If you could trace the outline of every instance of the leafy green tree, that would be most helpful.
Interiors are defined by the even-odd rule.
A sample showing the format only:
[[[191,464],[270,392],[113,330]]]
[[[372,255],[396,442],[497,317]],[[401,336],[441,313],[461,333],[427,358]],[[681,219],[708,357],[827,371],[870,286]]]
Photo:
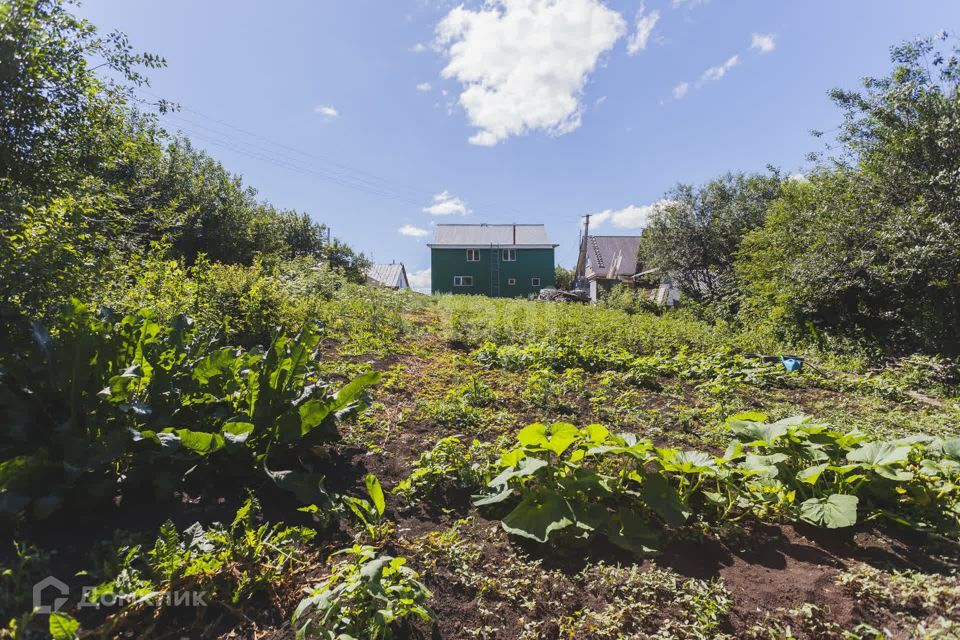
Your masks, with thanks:
[[[767,313],[787,326],[811,325],[835,332],[864,337],[891,350],[920,349],[960,353],[960,104],[958,88],[960,61],[956,47],[946,51],[933,39],[923,39],[892,48],[893,72],[886,78],[867,78],[861,92],[834,90],[830,95],[845,113],[838,138],[841,144],[839,156],[813,169],[805,180],[789,183],[774,203],[764,226],[750,234],[741,247],[737,270],[751,296],[751,314]]]
[[[555,266],[555,282],[557,289],[568,290],[573,286],[574,275],[573,270],[567,269],[559,265]]]
[[[61,0],[5,0],[0,6],[0,118],[0,180],[30,186],[33,192],[62,188],[77,179],[111,169],[111,161],[120,153],[126,139],[116,133],[129,124],[125,105],[131,87],[147,83],[139,69],[162,67],[166,62],[155,55],[134,53],[124,35],[118,32],[102,35],[89,23],[70,14]],[[120,80],[111,82],[94,72],[103,68]]]
[[[752,229],[762,224],[768,203],[778,195],[782,181],[778,171],[772,168],[769,175],[726,174],[699,187],[681,183],[668,192],[656,209],[643,233],[638,258],[645,269],[656,268],[668,276],[685,295],[696,300],[714,300],[729,296],[737,290],[733,268],[735,254],[744,235]]]

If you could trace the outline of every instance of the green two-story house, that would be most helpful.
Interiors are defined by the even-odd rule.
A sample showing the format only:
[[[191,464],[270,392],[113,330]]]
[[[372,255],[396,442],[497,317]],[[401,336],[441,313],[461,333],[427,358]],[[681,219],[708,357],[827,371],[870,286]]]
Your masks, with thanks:
[[[431,288],[433,293],[477,294],[495,297],[525,297],[555,285],[555,264],[554,251],[557,245],[549,242],[544,225],[540,224],[437,224],[434,241],[428,245],[431,250]]]

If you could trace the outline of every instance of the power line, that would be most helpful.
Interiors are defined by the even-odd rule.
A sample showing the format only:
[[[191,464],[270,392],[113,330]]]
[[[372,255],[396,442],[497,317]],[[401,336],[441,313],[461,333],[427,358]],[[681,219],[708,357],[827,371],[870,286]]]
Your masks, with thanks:
[[[259,160],[272,163],[282,168],[293,169],[282,164],[297,165],[300,173],[369,194],[404,202],[422,209],[424,203],[433,200],[433,191],[389,179],[361,169],[335,161],[330,158],[310,152],[279,142],[180,104],[180,109],[265,143],[326,164],[331,167],[313,167],[286,154],[259,146],[241,139],[236,136],[169,112],[162,115],[203,129],[219,136],[218,142],[211,143]],[[471,198],[474,208],[479,204],[479,212],[489,218],[509,219],[512,215],[514,220],[524,217],[519,211],[491,203],[482,199]],[[141,88],[141,92],[160,100],[164,98]],[[254,151],[237,149],[242,146],[251,147]],[[273,161],[267,158],[267,154],[278,159]],[[192,130],[191,135],[201,138],[196,132]],[[491,213],[494,208],[503,213]],[[145,104],[150,101],[141,99]]]

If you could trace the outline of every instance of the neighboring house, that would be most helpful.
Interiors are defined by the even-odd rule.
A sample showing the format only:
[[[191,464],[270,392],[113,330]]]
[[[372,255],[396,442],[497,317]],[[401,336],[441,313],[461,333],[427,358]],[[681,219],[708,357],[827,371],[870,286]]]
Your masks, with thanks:
[[[367,268],[366,273],[367,282],[371,284],[382,286],[394,289],[406,289],[410,287],[404,265],[401,263],[391,263],[389,264],[372,264]]]
[[[540,224],[438,224],[435,228],[435,239],[429,246],[431,250],[431,288],[433,293],[479,294],[494,297],[524,297],[555,286],[555,265],[554,250],[558,245],[549,242],[544,225]]]
[[[680,299],[681,294],[680,290],[673,285],[672,281],[661,276],[659,269],[654,268],[639,273],[634,276],[634,280],[639,288],[645,288],[649,293],[652,300],[658,304],[670,307],[677,305]],[[661,283],[655,287],[644,287],[644,281],[649,281]]]
[[[638,272],[637,258],[640,244],[640,236],[605,236],[587,235],[586,240],[586,249],[585,253],[586,263],[584,274],[589,287],[590,299],[596,301],[602,292],[607,292],[618,283],[633,284],[633,278]]]

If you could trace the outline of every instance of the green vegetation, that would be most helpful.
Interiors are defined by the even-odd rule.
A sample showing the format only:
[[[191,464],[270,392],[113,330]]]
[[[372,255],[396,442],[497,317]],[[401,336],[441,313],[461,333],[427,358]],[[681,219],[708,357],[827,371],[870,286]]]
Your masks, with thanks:
[[[425,604],[431,593],[418,579],[418,574],[407,566],[405,558],[378,555],[373,547],[355,545],[339,553],[346,556],[346,560],[338,564],[331,575],[298,605],[293,618],[297,631],[297,638],[369,638],[373,640],[381,640],[397,637],[392,629],[407,622],[407,618],[415,616],[428,622],[433,616]]]
[[[943,638],[957,635],[960,520],[960,370],[957,363],[956,140],[957,56],[926,40],[896,48],[892,76],[868,81],[865,93],[833,93],[844,112],[843,157],[822,161],[803,177],[730,175],[699,188],[678,186],[651,226],[643,252],[688,291],[681,309],[654,308],[638,293],[620,287],[598,305],[425,296],[363,285],[364,258],[304,213],[276,210],[206,154],[161,130],[154,114],[177,105],[144,105],[133,91],[163,59],[133,51],[122,34],[101,35],[57,0],[0,1],[0,450],[0,638],[201,637],[403,638]],[[70,596],[56,613],[34,610],[31,589],[48,575],[65,582]],[[804,369],[790,372],[770,353],[804,354]],[[196,592],[205,606],[177,606]]]
[[[703,312],[742,326],[762,326],[781,340],[827,340],[825,333],[879,352],[915,350],[956,355],[960,344],[960,254],[955,250],[960,227],[955,214],[960,147],[952,143],[960,132],[958,67],[960,59],[949,35],[912,41],[892,48],[893,73],[886,77],[863,79],[863,91],[835,89],[829,95],[843,113],[834,156],[820,158],[802,175],[783,180],[780,175],[726,176],[697,187],[679,185],[667,194],[645,231],[639,257],[644,265],[661,269],[691,298],[706,303]]]
[[[864,434],[836,432],[805,419],[788,419],[766,424],[766,416],[751,414],[731,418],[726,424],[737,439],[722,456],[658,447],[631,434],[613,435],[599,423],[579,429],[570,423],[533,424],[518,432],[518,446],[503,453],[499,473],[487,483],[494,492],[475,501],[478,506],[498,504],[518,495],[521,499],[502,520],[505,531],[542,542],[564,539],[588,539],[600,534],[616,545],[640,554],[652,552],[663,528],[676,529],[691,521],[714,523],[735,522],[747,514],[760,518],[793,518],[831,529],[856,525],[861,499],[868,518],[882,515],[917,528],[927,526],[955,535],[960,531],[960,504],[956,495],[960,474],[960,438],[945,440],[917,435],[890,442],[869,440]]]

